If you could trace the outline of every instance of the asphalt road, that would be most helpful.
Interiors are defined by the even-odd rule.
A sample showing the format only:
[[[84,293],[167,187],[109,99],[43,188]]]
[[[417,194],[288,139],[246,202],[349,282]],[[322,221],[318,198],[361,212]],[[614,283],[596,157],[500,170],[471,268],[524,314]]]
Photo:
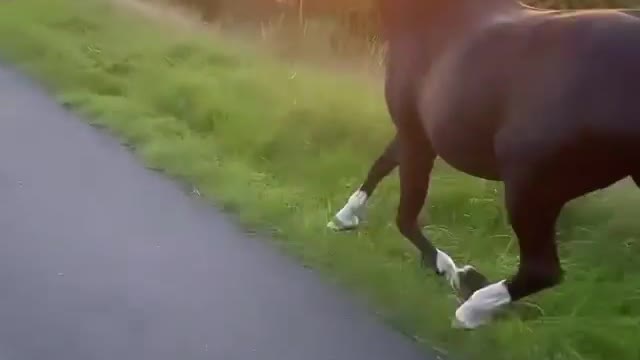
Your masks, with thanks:
[[[37,85],[9,68],[0,68],[0,360],[181,360],[202,359],[225,360],[399,360],[436,359],[421,352],[413,342],[388,328],[350,298],[308,270],[272,249],[268,242],[248,237],[220,212],[183,192],[178,185],[143,167],[121,144],[86,124],[54,102]]]

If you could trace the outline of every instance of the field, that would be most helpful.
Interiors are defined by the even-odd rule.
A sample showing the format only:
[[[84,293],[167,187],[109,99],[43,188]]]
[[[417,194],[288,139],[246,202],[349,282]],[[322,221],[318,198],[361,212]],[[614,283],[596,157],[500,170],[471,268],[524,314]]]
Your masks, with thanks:
[[[634,212],[640,199],[640,191],[627,182],[575,202],[566,208],[558,228],[562,257],[567,275],[564,285],[530,299],[526,310],[475,332],[454,331],[449,325],[456,306],[446,285],[418,266],[414,249],[398,234],[393,221],[397,204],[398,182],[395,174],[383,183],[370,204],[368,223],[356,233],[335,234],[324,225],[356,187],[393,132],[382,97],[381,79],[274,57],[269,51],[218,33],[206,33],[197,28],[157,21],[99,0],[24,0],[0,2],[0,55],[46,85],[60,102],[86,115],[94,125],[112,132],[133,149],[148,166],[181,180],[187,189],[208,198],[231,212],[250,230],[266,235],[288,253],[360,296],[384,319],[426,347],[440,350],[450,358],[535,360],[640,359],[640,225]],[[517,263],[517,245],[503,213],[500,184],[482,181],[456,172],[439,162],[431,190],[429,206],[423,215],[427,232],[438,246],[449,252],[460,263],[470,262],[496,280],[512,274]]]

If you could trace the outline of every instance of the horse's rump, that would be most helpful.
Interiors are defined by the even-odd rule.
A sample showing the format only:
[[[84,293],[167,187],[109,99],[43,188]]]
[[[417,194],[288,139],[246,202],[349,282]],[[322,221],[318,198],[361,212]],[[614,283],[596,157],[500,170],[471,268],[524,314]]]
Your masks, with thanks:
[[[474,33],[458,44],[453,46],[436,62],[427,80],[420,107],[424,122],[436,151],[449,163],[460,170],[473,175],[496,180],[498,176],[494,144],[495,134],[508,122],[531,121],[577,135],[586,131],[597,133],[608,138],[621,139],[621,135],[637,143],[640,138],[640,106],[635,106],[635,98],[640,95],[640,49],[635,44],[640,43],[640,21],[614,11],[578,11],[570,13],[534,13],[509,19],[504,17]],[[541,117],[552,115],[557,122],[550,125],[543,119],[536,119],[536,113]],[[535,125],[522,123],[521,127],[542,132]]]

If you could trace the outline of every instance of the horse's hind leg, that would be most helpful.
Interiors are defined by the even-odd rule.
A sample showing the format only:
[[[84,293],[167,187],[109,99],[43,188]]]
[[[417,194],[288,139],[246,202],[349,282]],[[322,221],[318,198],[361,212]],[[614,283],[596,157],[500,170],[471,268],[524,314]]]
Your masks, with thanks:
[[[376,160],[371,167],[364,182],[349,198],[347,202],[342,209],[337,212],[333,219],[329,222],[327,226],[332,229],[337,231],[354,229],[361,223],[364,211],[368,200],[371,196],[380,182],[395,169],[398,163],[397,157],[398,148],[396,135],[381,154]]]
[[[619,155],[603,146],[596,146],[592,143],[577,143],[572,133],[547,131],[544,138],[538,137],[529,142],[520,134],[527,130],[516,126],[516,131],[500,133],[496,146],[502,179],[505,185],[505,199],[511,225],[518,238],[520,261],[517,273],[509,280],[493,284],[474,293],[469,300],[456,311],[457,324],[470,329],[485,324],[499,308],[506,304],[555,286],[562,280],[563,273],[558,256],[555,238],[555,225],[562,209],[567,202],[596,190],[606,188],[629,174],[622,164],[616,165],[615,157]],[[535,131],[546,125],[539,122],[529,122],[536,125]],[[555,129],[551,117],[548,129]]]
[[[505,180],[506,202],[512,227],[518,238],[520,250],[520,264],[517,274],[509,280],[496,283],[479,290],[465,303],[456,312],[457,325],[466,328],[475,328],[488,322],[493,314],[502,306],[532,294],[554,286],[561,280],[562,271],[557,252],[555,240],[555,224],[564,202],[546,192],[542,183],[536,183],[523,176],[518,179]],[[553,186],[547,183],[547,187]]]

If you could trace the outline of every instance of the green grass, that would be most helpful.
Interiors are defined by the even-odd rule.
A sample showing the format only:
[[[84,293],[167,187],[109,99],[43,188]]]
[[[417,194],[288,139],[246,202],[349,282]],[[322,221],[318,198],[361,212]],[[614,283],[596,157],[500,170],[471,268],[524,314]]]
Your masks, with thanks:
[[[127,14],[95,0],[22,0],[0,2],[0,54],[40,80],[65,104],[89,116],[93,124],[107,128],[132,147],[147,164],[198,188],[202,194],[233,213],[246,225],[272,235],[274,242],[309,266],[322,270],[327,276],[363,296],[385,319],[427,347],[435,347],[460,359],[640,359],[640,287],[640,225],[632,213],[639,196],[626,184],[572,203],[563,215],[559,229],[562,254],[567,274],[566,283],[529,300],[540,309],[524,321],[513,316],[473,332],[454,331],[449,325],[456,306],[445,284],[418,268],[414,249],[398,233],[393,224],[399,182],[394,174],[384,182],[371,203],[369,223],[356,233],[334,234],[325,228],[326,222],[361,180],[372,161],[392,134],[379,86],[372,88],[355,77],[278,60],[215,36],[184,31]],[[458,173],[439,163],[425,217],[431,225],[425,229],[434,241],[461,263],[470,262],[496,279],[512,274],[517,263],[517,246],[502,211],[500,186]]]

